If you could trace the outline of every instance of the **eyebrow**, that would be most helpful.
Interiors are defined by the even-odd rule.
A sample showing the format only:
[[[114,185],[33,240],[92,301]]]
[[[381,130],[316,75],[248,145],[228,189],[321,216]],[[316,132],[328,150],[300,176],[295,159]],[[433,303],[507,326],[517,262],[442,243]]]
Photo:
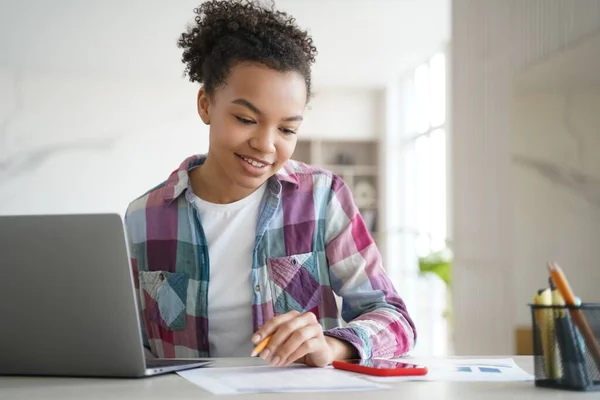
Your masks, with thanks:
[[[261,115],[262,113],[257,107],[250,102],[242,98],[237,99],[232,101],[233,104],[237,104],[243,106],[247,108],[253,112],[258,115]],[[302,121],[303,117],[299,115],[295,115],[297,116],[288,117],[281,119],[284,121],[289,122],[298,121]]]

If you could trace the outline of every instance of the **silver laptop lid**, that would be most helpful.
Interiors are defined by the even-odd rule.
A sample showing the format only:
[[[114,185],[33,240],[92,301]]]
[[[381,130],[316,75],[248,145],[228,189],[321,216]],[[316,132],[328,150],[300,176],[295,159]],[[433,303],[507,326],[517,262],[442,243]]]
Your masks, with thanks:
[[[0,374],[142,376],[145,370],[144,355],[132,276],[122,218],[117,214],[0,216],[0,315],[2,319],[0,333]]]

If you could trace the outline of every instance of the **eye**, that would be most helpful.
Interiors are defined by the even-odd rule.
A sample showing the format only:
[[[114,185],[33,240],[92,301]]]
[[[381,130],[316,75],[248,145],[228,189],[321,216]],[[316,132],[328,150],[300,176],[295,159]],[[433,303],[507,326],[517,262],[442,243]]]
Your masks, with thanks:
[[[296,134],[296,131],[291,129],[285,128],[280,128],[281,131],[287,135],[291,135]]]
[[[253,120],[237,116],[234,117],[241,123],[245,125],[248,125],[256,123]]]

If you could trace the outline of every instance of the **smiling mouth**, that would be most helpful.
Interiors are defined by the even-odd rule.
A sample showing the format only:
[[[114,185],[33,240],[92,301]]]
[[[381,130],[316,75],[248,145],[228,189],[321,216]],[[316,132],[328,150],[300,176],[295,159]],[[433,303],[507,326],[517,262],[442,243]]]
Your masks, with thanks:
[[[270,164],[257,161],[253,159],[240,155],[235,154],[237,155],[237,156],[249,164],[257,168],[261,168],[270,165]]]

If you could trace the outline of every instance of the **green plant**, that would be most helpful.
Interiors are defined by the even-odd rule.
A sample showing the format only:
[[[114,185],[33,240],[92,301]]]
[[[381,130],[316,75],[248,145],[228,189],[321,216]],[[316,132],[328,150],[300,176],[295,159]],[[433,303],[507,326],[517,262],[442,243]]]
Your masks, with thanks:
[[[424,257],[419,258],[419,269],[421,274],[429,273],[433,273],[440,277],[445,282],[449,289],[451,289],[452,267],[452,258],[447,250],[442,250],[440,251],[433,252]]]
[[[453,330],[452,326],[454,321],[453,317],[452,296],[452,252],[448,249],[444,249],[439,251],[433,252],[424,257],[419,257],[419,269],[421,275],[432,273],[438,276],[446,284],[447,290],[446,294],[447,298],[446,309],[443,311],[442,316],[448,323],[450,331]]]

